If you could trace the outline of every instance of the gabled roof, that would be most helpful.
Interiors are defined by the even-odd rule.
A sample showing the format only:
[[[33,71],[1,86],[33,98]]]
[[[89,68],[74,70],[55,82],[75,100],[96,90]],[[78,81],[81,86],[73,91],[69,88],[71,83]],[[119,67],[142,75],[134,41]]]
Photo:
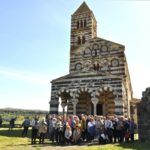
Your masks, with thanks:
[[[100,77],[100,76],[103,77],[101,76],[108,78],[108,77],[111,78],[115,78],[122,79],[122,77],[121,76],[111,75],[113,74],[99,72],[99,73],[92,71],[88,72],[90,71],[85,72],[81,71],[82,72],[77,72],[65,75],[55,79],[51,81],[51,83],[60,82],[66,79],[79,78],[83,78],[88,77],[92,78],[93,77],[97,77],[95,76]]]
[[[75,12],[74,14],[79,14],[87,12],[92,12],[85,2],[83,2],[80,6]]]
[[[102,41],[112,44],[118,45],[118,46],[123,48],[124,51],[125,49],[125,45],[118,43],[108,40],[98,37],[93,37],[95,38],[91,38],[91,39],[87,41],[83,44],[75,48],[74,51],[78,52],[76,51],[80,50],[79,51],[84,48],[87,47],[89,47],[89,45],[96,42],[97,43]]]
[[[120,46],[125,47],[123,44],[118,43],[108,40],[98,37],[95,37],[86,42],[89,43],[101,41],[105,41],[109,43],[115,44]]]

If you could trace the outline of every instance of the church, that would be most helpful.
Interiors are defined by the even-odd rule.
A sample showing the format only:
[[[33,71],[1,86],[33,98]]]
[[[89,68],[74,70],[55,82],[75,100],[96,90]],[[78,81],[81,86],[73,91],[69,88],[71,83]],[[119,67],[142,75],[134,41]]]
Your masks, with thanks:
[[[59,112],[58,107],[60,103],[64,113],[65,108],[67,108],[66,112],[68,114],[81,115],[79,114],[96,115],[104,115],[111,114],[122,115],[130,117],[130,110],[132,103],[133,98],[133,94],[128,67],[127,60],[125,54],[125,46],[121,44],[110,41],[97,36],[97,22],[95,17],[92,11],[84,1],[79,8],[72,14],[71,19],[71,25],[70,48],[70,63],[69,74],[63,76],[58,78],[51,81],[51,98],[49,103],[50,107],[50,114],[58,114]]]

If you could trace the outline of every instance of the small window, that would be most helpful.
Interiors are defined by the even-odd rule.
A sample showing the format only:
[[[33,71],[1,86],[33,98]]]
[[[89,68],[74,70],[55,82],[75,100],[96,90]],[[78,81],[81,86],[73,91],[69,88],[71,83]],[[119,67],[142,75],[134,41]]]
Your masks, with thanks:
[[[96,68],[97,68],[95,64],[94,65],[94,69],[96,72]]]
[[[79,36],[78,38],[78,45],[82,44],[81,43],[81,40]]]
[[[86,27],[86,20],[84,20],[84,27]]]
[[[95,71],[99,71],[100,69],[100,68],[99,64],[94,64],[94,66],[93,66]]]
[[[80,26],[82,29],[83,27],[83,21],[81,19]]]
[[[87,48],[84,52],[84,57],[90,57],[91,56],[91,52],[90,48]]]
[[[93,57],[96,56],[96,51],[94,50],[92,50],[92,53],[91,53]]]
[[[79,29],[79,21],[77,21],[77,29]]]
[[[93,44],[93,49],[95,50],[99,49],[99,45],[97,44]]]
[[[82,39],[82,44],[86,43],[85,42],[85,36],[83,36]]]
[[[98,72],[100,67],[98,63],[97,66],[96,70],[97,70]]]

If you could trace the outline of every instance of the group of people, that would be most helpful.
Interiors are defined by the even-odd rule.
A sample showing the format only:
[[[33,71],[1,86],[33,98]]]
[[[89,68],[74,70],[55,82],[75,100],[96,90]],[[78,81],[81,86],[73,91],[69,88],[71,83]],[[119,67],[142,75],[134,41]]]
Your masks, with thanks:
[[[16,118],[11,118],[9,121],[9,131],[13,131],[12,130],[15,126],[15,122]],[[0,128],[3,127],[3,119],[1,115],[0,116]]]
[[[22,137],[26,137],[28,133],[29,127],[31,127],[31,144],[36,144],[37,141],[40,144],[44,144],[45,138],[47,138],[53,143],[55,143],[61,145],[65,144],[68,145],[77,144],[81,144],[87,142],[91,142],[95,140],[96,140],[101,144],[121,142],[125,142],[134,141],[134,135],[136,127],[136,125],[133,119],[126,118],[122,116],[111,115],[101,116],[86,115],[82,114],[80,116],[74,115],[54,115],[49,114],[44,118],[40,119],[39,116],[35,116],[31,122],[28,117],[23,121],[22,126],[23,128],[22,133]],[[15,117],[10,120],[9,130],[12,131],[13,128],[15,124]],[[2,125],[2,117],[0,117],[0,128]]]
[[[108,116],[96,116],[88,115],[88,116],[83,114],[79,116],[73,115],[66,116],[66,115],[60,116],[62,115],[49,115],[51,114],[47,115],[45,119],[39,120],[39,117],[36,116],[31,122],[32,129],[31,140],[31,144],[36,144],[36,141],[38,137],[39,139],[39,144],[44,142],[45,138],[49,138],[52,143],[55,143],[60,145],[64,144],[68,145],[77,144],[81,144],[84,142],[91,142],[96,139],[101,144],[109,143],[124,142],[134,141],[134,132],[136,128],[136,125],[133,119],[129,119],[124,117],[118,117],[114,115],[112,116],[106,115]]]

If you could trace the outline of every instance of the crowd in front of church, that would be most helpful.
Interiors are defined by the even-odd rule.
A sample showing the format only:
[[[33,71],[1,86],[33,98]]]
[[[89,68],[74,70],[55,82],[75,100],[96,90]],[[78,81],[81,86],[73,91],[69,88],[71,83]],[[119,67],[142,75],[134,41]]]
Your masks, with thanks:
[[[37,138],[39,138],[38,144],[44,144],[44,142],[45,138],[49,138],[51,142],[56,144],[57,145],[72,145],[77,144],[79,145],[85,143],[91,143],[94,141],[98,141],[99,144],[114,143],[118,142],[120,143],[125,142],[134,141],[134,132],[136,128],[136,125],[133,119],[130,119],[120,116],[113,115],[109,116],[110,115],[103,116],[99,116],[85,115],[83,114],[79,116],[73,115],[66,116],[66,115],[60,116],[62,115],[47,115],[45,119],[44,117],[41,121],[37,115],[31,122],[32,129],[31,140],[31,144],[36,144],[37,142]],[[23,130],[24,132],[22,133],[27,133]],[[25,122],[24,125],[25,127]]]

